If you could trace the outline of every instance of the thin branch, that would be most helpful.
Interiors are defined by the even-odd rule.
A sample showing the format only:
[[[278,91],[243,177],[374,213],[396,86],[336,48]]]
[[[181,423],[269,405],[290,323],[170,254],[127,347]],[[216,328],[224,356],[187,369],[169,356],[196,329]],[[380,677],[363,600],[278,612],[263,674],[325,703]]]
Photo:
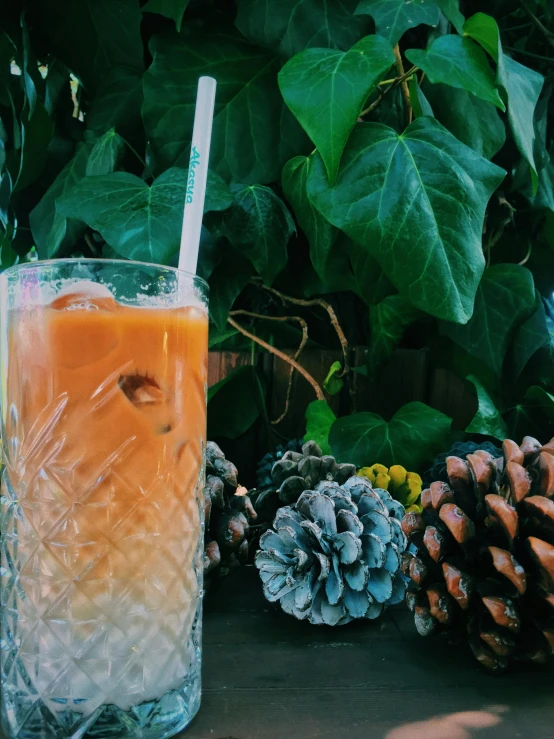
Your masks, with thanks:
[[[344,376],[349,370],[349,345],[335,312],[332,306],[326,301],[320,298],[310,299],[301,299],[292,297],[262,283],[256,282],[257,285],[277,296],[285,302],[305,307],[320,306],[328,313],[330,321],[336,333],[341,345],[343,356],[343,370],[339,377]]]
[[[554,48],[554,33],[549,30],[539,19],[533,12],[530,8],[525,0],[520,0],[521,6],[531,19],[537,28],[545,38],[550,45]]]
[[[411,124],[413,113],[411,105],[409,90],[406,80],[406,74],[404,68],[398,43],[394,48],[394,53],[396,62],[396,66],[400,79],[402,79],[401,86],[403,96],[406,108],[405,115],[406,125]]]
[[[378,98],[369,105],[366,109],[362,110],[359,117],[361,118],[374,110],[380,103],[383,99],[396,85],[400,84],[409,77],[418,69],[414,65],[410,70],[403,75],[389,80],[382,81],[379,85],[387,83],[391,83],[384,92],[380,94]]]
[[[270,316],[259,314],[244,310],[230,311],[230,316],[241,315],[245,315],[256,319],[285,322],[288,321],[296,321],[301,325],[302,331],[302,338],[299,346],[293,357],[296,362],[298,360],[308,340],[308,329],[307,322],[299,316]],[[272,425],[276,425],[283,421],[289,410],[292,391],[292,384],[294,369],[291,365],[290,369],[284,410],[280,416],[271,422]]]
[[[527,252],[525,257],[517,265],[522,266],[526,264],[530,257],[532,252],[532,242],[530,241],[529,243]]]
[[[512,47],[504,46],[503,48],[508,51],[509,51],[536,59],[549,62],[553,62],[554,58],[541,55],[530,52]]]
[[[136,157],[143,166],[145,170],[146,168],[147,170],[147,164],[145,160],[129,142],[125,139],[123,139],[123,140],[125,144],[129,149]]]
[[[264,348],[290,365],[295,369],[307,380],[314,390],[318,400],[324,400],[325,397],[320,386],[314,378],[300,365],[296,361],[279,350],[245,329],[237,322],[232,318],[228,317],[227,322],[245,336]]]

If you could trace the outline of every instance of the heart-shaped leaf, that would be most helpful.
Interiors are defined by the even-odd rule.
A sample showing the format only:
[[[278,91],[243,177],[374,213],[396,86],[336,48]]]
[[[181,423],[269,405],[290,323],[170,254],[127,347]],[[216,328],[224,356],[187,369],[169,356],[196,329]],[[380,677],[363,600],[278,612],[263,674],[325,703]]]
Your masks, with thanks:
[[[101,137],[94,145],[89,155],[86,167],[86,175],[88,176],[108,174],[116,170],[123,156],[125,149],[125,142],[112,128]]]
[[[106,74],[87,114],[86,121],[88,129],[102,133],[113,127],[125,135],[131,136],[141,128],[142,82],[142,72],[125,67],[115,67]]]
[[[279,179],[282,166],[291,156],[303,152],[308,140],[283,101],[278,88],[276,75],[281,65],[280,60],[269,53],[247,43],[238,36],[196,33],[186,38],[173,34],[154,37],[150,43],[153,62],[143,77],[144,101],[142,111],[144,123],[158,170],[175,164],[187,166],[199,74],[210,74],[218,80],[218,87],[211,145],[211,160],[219,173],[228,181],[265,184]]]
[[[468,433],[473,433],[491,436],[501,441],[508,437],[508,430],[507,425],[491,397],[479,379],[475,376],[469,375],[466,379],[473,384],[477,393],[478,408],[474,417],[465,430]]]
[[[439,10],[435,0],[361,0],[355,11],[356,15],[369,15],[374,19],[376,27],[376,33],[387,38],[394,46],[407,30],[421,24],[436,27],[439,21]]]
[[[150,186],[134,175],[124,172],[84,178],[56,201],[57,210],[63,217],[78,219],[98,231],[109,245],[125,258],[157,263],[167,263],[179,247],[182,221],[182,209],[186,194],[187,170],[172,167],[158,177]],[[209,174],[205,210],[219,209],[232,203],[230,194],[224,182],[214,173]],[[222,194],[226,189],[228,196],[227,201]]]
[[[310,47],[319,47],[348,49],[365,33],[369,31],[367,20],[353,15],[359,0],[335,0],[323,3],[318,0],[237,0],[238,9],[236,25],[243,35],[255,44],[265,46],[285,57],[289,57]]]
[[[259,185],[246,186],[236,185],[231,187],[234,194],[234,205],[224,220],[222,231],[235,247],[241,250],[250,260],[266,283],[270,284],[287,263],[287,245],[295,229],[294,221],[284,203],[270,188]]]
[[[498,85],[503,91],[504,97],[507,102],[507,111],[508,121],[516,144],[521,154],[530,165],[534,195],[537,190],[538,184],[537,169],[534,157],[534,113],[544,81],[543,76],[503,54],[498,25],[492,17],[478,12],[464,23],[464,33],[477,41],[491,56],[497,64],[496,80]]]
[[[495,106],[480,99],[465,90],[442,84],[425,84],[424,91],[432,107],[437,120],[462,142],[486,158],[491,159],[502,147],[506,140],[506,133],[504,124]]]
[[[331,448],[328,441],[329,433],[331,426],[336,419],[335,415],[325,400],[315,400],[310,403],[306,410],[306,433],[303,441],[315,441],[321,449],[324,455],[331,454]]]
[[[485,272],[477,292],[473,317],[466,325],[462,326],[451,323],[442,323],[441,332],[473,356],[480,359],[497,374],[501,374],[504,359],[511,339],[517,326],[531,315],[535,307],[535,294],[532,274],[524,267],[513,264],[500,264],[488,268]]]
[[[518,328],[511,346],[512,366],[515,378],[517,379],[529,361],[540,349],[554,347],[554,341],[549,329],[543,303],[540,295],[537,290],[535,296],[536,304],[536,309],[529,318],[522,323]]]
[[[463,34],[463,27],[465,19],[461,12],[459,10],[459,0],[435,0],[437,5],[445,16],[452,24],[459,34]]]
[[[226,328],[229,312],[234,302],[255,272],[253,265],[247,257],[227,242],[224,247],[222,256],[218,264],[215,268],[209,280],[210,288],[210,301],[209,305],[210,317],[221,332]]]
[[[248,366],[239,368],[211,387],[208,392],[208,438],[221,437],[236,439],[247,431],[264,412],[264,392],[258,375],[254,367]]]
[[[368,461],[377,459],[388,468],[394,464],[401,464],[408,469],[419,469],[435,455],[444,445],[451,426],[452,419],[438,411],[420,402],[411,402],[402,407],[388,422],[375,413],[355,413],[335,421],[330,430],[329,441],[334,454],[339,461],[352,463],[359,467],[366,465]]]
[[[403,296],[415,306],[433,315],[464,323],[472,314],[475,294],[484,266],[481,238],[485,208],[489,197],[503,179],[505,172],[484,159],[456,139],[434,119],[423,117],[411,124],[402,135],[381,124],[361,124],[355,128],[346,146],[336,184],[329,187],[322,159],[316,154],[308,179],[308,193],[312,202],[331,223],[342,229],[380,263],[385,273]]]
[[[329,395],[333,395],[339,393],[344,385],[344,382],[339,375],[342,373],[342,364],[338,361],[333,362],[323,383],[323,387]]]
[[[279,85],[285,102],[316,146],[325,163],[330,182],[334,182],[345,144],[373,87],[394,62],[394,56],[390,44],[380,36],[368,36],[360,41],[347,52],[327,49],[307,49],[289,60],[279,73]]]
[[[410,49],[406,51],[406,58],[424,71],[432,83],[444,83],[450,86],[466,90],[482,100],[492,103],[501,110],[505,111],[505,106],[496,88],[495,77],[486,56],[480,47],[469,38],[453,35],[439,36],[426,51],[417,49]]]
[[[310,247],[310,260],[319,278],[330,291],[355,290],[355,282],[349,259],[350,240],[341,232],[329,223],[312,204],[307,193],[307,181],[311,159],[306,157],[296,157],[285,164],[282,175],[282,185],[285,196],[293,210],[299,225],[306,236]]]
[[[188,5],[190,0],[150,0],[140,9],[143,13],[147,12],[159,14],[175,22],[177,31],[181,31],[181,26],[184,13]]]
[[[375,306],[370,307],[370,339],[367,357],[368,372],[371,378],[375,378],[381,368],[402,338],[407,327],[421,316],[420,311],[399,295],[392,295],[387,297]]]

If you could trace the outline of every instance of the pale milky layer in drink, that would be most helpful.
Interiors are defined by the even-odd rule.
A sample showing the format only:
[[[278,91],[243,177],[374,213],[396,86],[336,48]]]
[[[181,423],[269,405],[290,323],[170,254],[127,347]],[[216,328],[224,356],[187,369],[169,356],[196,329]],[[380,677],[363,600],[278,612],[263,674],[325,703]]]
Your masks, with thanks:
[[[83,282],[70,284],[58,293],[52,305],[14,312],[8,343],[8,379],[11,403],[6,421],[9,478],[21,505],[18,542],[23,592],[17,602],[20,657],[29,676],[52,711],[71,710],[90,715],[101,704],[114,704],[125,711],[181,685],[196,657],[189,637],[201,595],[198,576],[202,566],[200,554],[202,451],[205,440],[205,393],[207,369],[207,316],[199,301],[186,308],[132,308],[117,303],[107,287]]]

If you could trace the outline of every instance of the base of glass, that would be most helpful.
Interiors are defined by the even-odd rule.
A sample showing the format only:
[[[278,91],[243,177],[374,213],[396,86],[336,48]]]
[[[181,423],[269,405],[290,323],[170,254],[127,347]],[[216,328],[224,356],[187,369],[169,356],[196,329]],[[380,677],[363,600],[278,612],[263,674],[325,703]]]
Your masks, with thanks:
[[[54,713],[39,700],[31,709],[27,718],[15,734],[10,724],[10,713],[21,714],[21,707],[15,704],[3,706],[2,728],[7,738],[12,739],[169,739],[187,727],[199,710],[201,699],[201,683],[199,674],[190,678],[177,690],[168,691],[161,699],[144,702],[125,712],[116,706],[104,704],[86,717],[76,711],[64,710]]]

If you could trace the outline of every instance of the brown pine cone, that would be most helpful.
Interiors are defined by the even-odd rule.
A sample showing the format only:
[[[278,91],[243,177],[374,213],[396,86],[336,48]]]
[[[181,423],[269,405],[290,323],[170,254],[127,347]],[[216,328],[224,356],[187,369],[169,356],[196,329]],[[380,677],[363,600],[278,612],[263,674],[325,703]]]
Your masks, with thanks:
[[[477,451],[466,459],[447,457],[448,483],[434,482],[422,494],[423,513],[407,513],[401,525],[413,548],[403,557],[403,573],[412,580],[406,601],[414,614],[417,631],[424,636],[440,631],[457,631],[466,637],[476,658],[487,669],[493,672],[504,671],[512,659],[542,663],[549,659],[554,648],[554,439],[544,446],[531,437],[526,437],[520,446],[508,439],[503,442],[503,456],[495,459],[486,451]]]

